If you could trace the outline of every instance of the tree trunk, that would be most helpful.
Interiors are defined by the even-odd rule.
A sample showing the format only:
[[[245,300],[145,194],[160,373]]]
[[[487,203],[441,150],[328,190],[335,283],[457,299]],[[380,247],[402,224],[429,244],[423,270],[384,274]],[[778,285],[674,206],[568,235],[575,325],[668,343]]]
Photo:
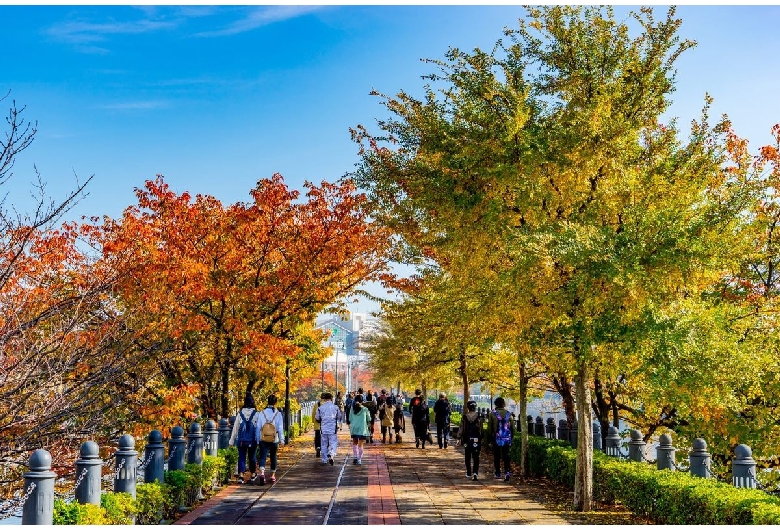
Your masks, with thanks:
[[[469,380],[467,372],[467,361],[465,353],[465,349],[461,348],[461,350],[459,353],[459,369],[461,376],[463,387],[463,394],[464,412],[465,410],[465,404],[469,401],[470,397],[469,388]]]
[[[521,449],[519,467],[519,472],[520,476],[526,476],[526,467],[525,465],[527,457],[528,441],[528,423],[526,419],[527,413],[527,404],[528,380],[525,362],[520,359],[519,366],[519,389],[518,412],[517,420],[520,425]]]
[[[592,424],[590,420],[591,398],[589,384],[589,372],[586,360],[579,360],[575,380],[576,406],[579,417],[578,429],[575,486],[574,499],[574,511],[591,511],[593,485],[592,481],[593,465],[593,457]]]
[[[553,383],[557,391],[561,397],[569,428],[571,428],[573,422],[576,418],[574,397],[571,392],[571,387],[569,383],[567,375],[564,373],[560,373],[553,377]]]

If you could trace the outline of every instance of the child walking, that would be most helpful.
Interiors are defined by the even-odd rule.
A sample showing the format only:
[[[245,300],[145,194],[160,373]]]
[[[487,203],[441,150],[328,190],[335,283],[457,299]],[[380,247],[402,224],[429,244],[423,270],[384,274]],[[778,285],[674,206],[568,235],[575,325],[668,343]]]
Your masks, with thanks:
[[[352,409],[350,413],[350,434],[352,438],[353,464],[361,465],[365,442],[369,437],[369,430],[370,414],[368,409],[362,405],[363,401],[362,395],[358,394],[355,398]]]

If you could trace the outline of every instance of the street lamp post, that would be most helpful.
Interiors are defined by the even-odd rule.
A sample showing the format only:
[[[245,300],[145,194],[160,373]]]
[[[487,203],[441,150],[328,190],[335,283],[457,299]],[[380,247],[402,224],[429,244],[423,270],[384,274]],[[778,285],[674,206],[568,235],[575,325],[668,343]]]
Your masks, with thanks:
[[[286,360],[285,375],[285,393],[284,416],[285,443],[289,443],[290,419],[290,398],[289,394],[290,386],[290,360],[288,357]]]

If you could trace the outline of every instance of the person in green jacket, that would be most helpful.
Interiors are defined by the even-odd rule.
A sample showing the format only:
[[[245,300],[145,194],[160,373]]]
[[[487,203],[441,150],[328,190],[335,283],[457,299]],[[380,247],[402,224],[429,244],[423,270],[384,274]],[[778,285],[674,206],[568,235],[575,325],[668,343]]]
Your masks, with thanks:
[[[352,439],[353,463],[358,465],[362,464],[362,458],[364,450],[364,443],[369,437],[369,430],[370,414],[368,409],[362,405],[363,401],[362,395],[358,394],[355,397],[350,416],[350,434]]]

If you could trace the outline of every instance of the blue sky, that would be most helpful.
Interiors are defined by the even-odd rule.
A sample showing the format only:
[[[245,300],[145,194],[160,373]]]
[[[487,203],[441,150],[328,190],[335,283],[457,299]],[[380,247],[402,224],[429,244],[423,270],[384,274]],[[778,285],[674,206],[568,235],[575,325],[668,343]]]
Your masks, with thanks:
[[[299,188],[304,181],[335,180],[353,168],[357,160],[357,147],[350,139],[349,128],[361,123],[371,129],[385,109],[369,91],[419,93],[423,83],[419,76],[433,71],[420,58],[441,58],[449,46],[490,49],[505,26],[514,26],[524,10],[517,6],[255,6],[0,6],[0,40],[5,51],[0,69],[0,94],[12,90],[0,109],[4,115],[11,99],[27,107],[26,117],[39,123],[35,143],[17,159],[13,179],[0,189],[10,203],[24,209],[36,165],[55,200],[74,187],[76,177],[95,175],[86,197],[70,215],[117,215],[135,200],[133,189],[160,172],[175,191],[214,195],[225,203],[247,200],[256,181],[279,171],[290,186]],[[714,116],[728,112],[739,134],[750,138],[753,148],[768,142],[771,125],[780,122],[780,31],[780,6],[687,6],[679,6],[683,37],[697,40],[699,45],[679,58],[677,88],[671,113],[684,125],[699,114],[706,91],[715,97]],[[657,5],[657,19],[664,16],[667,8]]]

